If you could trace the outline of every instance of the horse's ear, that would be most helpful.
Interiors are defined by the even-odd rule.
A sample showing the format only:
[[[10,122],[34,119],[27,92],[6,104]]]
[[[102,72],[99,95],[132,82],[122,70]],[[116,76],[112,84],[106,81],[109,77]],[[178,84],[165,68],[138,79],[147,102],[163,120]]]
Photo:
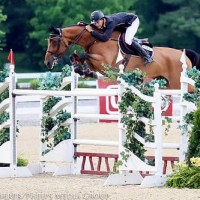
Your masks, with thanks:
[[[48,30],[50,31],[48,32],[55,32],[56,30],[56,28],[52,25],[50,25]]]
[[[55,36],[56,35],[61,36],[62,35],[61,30],[60,28],[55,28],[55,27],[51,25],[49,28],[50,35]]]

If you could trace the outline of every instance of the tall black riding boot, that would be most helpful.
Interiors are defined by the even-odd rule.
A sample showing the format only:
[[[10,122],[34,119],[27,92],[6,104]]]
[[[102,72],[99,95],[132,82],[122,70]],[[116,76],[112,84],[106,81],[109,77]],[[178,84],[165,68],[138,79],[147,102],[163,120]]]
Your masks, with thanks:
[[[153,60],[150,55],[146,52],[138,42],[134,41],[133,41],[131,45],[134,49],[138,51],[139,54],[144,60],[145,65],[147,65],[151,63],[152,61],[153,63]]]

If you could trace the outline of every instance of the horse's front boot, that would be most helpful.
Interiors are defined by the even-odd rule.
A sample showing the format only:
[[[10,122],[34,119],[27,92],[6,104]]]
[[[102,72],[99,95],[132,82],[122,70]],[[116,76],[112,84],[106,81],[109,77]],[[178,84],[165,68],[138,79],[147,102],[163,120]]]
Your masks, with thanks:
[[[98,77],[97,73],[93,71],[86,71],[88,72],[84,73],[85,77],[89,77],[97,79]]]
[[[78,65],[73,65],[74,69],[74,72],[80,74],[78,75],[83,76],[84,74],[84,73],[80,66]]]

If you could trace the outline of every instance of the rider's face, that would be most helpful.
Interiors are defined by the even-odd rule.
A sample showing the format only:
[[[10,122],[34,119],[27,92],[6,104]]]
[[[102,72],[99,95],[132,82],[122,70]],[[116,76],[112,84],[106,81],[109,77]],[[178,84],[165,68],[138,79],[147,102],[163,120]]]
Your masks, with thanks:
[[[103,19],[101,19],[96,22],[94,24],[97,29],[101,29],[103,25]]]

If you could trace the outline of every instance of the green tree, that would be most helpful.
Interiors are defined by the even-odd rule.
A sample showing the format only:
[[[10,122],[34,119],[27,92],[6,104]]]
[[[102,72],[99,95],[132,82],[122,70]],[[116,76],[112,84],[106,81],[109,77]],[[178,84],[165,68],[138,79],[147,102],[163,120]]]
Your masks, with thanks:
[[[188,5],[188,0],[156,0],[158,1],[152,0],[146,0],[142,1],[136,0],[133,3],[133,7],[139,15],[142,23],[140,31],[140,36],[145,37],[149,37],[152,42],[156,45],[161,46],[166,46],[176,48],[190,48],[195,50],[200,51],[200,15],[199,11],[200,7],[200,1],[196,0],[191,1]]]
[[[133,0],[133,2],[131,8],[131,9],[135,10],[135,12],[138,16],[140,20],[140,24],[138,32],[139,37],[150,37],[154,35],[155,33],[157,21],[158,21],[160,14],[165,13],[168,8],[163,5],[162,0],[142,0],[144,1],[137,0]]]
[[[6,17],[7,19],[6,15],[4,15],[2,11],[2,7],[0,7],[0,49],[1,51],[3,46],[4,48],[5,44],[5,32],[3,27],[2,22],[6,21]]]
[[[26,47],[29,41],[28,31],[29,32],[31,31],[31,27],[29,21],[32,16],[32,12],[31,10],[26,3],[25,0],[17,0],[19,1],[11,0],[3,0],[4,10],[8,18],[6,23],[4,23],[4,27],[6,28],[7,37],[6,35],[7,41],[6,40],[7,45],[6,50],[8,50],[12,47],[14,51],[23,52],[26,50]]]
[[[32,55],[30,51],[31,49],[30,47],[32,42],[29,36],[29,32],[31,32],[32,28],[29,22],[29,21],[32,17],[33,13],[30,6],[29,8],[25,0],[1,0],[1,4],[3,5],[3,11],[7,16],[7,21],[2,24],[5,30],[6,34],[6,45],[4,48],[4,53],[1,54],[1,68],[3,65],[2,61],[3,63],[7,62],[7,56],[10,49],[12,48],[14,52],[15,56],[16,70],[19,70],[18,66],[23,66],[23,68],[27,68],[28,65],[30,69],[33,66],[31,61],[32,59]]]
[[[181,48],[192,48],[196,50],[200,50],[200,27],[199,29],[200,21],[200,15],[199,11],[200,7],[200,2],[196,0],[192,1],[188,5],[188,1],[184,0],[175,1],[169,0],[163,0],[166,4],[170,4],[174,6],[174,10],[170,11],[165,14],[160,16],[158,23],[158,30],[156,34],[155,33],[155,37],[164,34],[165,37],[163,39],[164,43],[169,45],[169,46]],[[166,29],[169,34],[166,34]]]

